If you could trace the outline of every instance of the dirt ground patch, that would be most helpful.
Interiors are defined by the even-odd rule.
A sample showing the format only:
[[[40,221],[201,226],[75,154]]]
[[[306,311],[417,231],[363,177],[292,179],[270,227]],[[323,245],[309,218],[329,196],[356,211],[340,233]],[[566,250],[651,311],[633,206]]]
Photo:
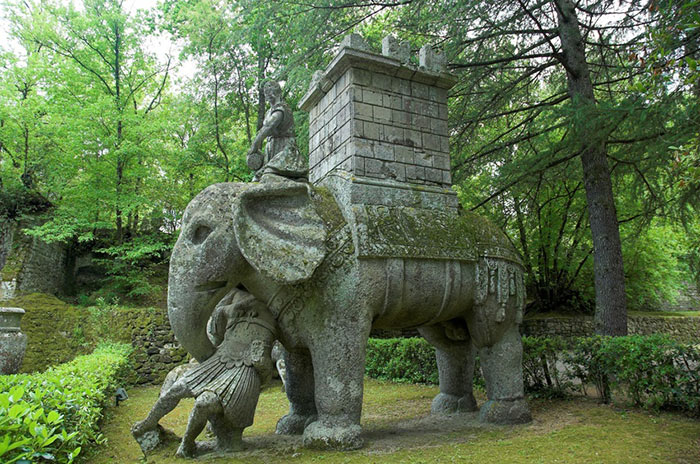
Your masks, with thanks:
[[[700,421],[669,413],[655,415],[601,404],[589,398],[562,400],[531,400],[534,421],[528,425],[499,427],[478,423],[478,412],[441,417],[429,415],[431,399],[437,392],[437,387],[381,382],[367,379],[365,385],[365,398],[362,423],[365,448],[351,452],[324,452],[307,450],[301,447],[301,438],[274,435],[276,421],[289,409],[286,398],[277,385],[267,389],[261,394],[254,425],[244,432],[247,450],[223,456],[210,455],[200,458],[198,462],[229,463],[318,462],[341,463],[389,462],[570,463],[659,463],[697,464],[700,460]],[[132,423],[144,417],[159,393],[156,386],[130,390],[130,399],[118,407],[109,409],[103,427],[108,444],[92,452],[90,463],[159,463],[186,462],[175,457],[177,441],[168,442],[145,458],[128,431]],[[184,401],[169,415],[160,422],[181,437],[193,401]]]

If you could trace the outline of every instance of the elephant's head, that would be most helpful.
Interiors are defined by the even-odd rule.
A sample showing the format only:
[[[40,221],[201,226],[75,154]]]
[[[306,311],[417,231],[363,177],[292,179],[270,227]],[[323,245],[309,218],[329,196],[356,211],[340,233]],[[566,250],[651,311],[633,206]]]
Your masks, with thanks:
[[[314,207],[307,184],[289,181],[260,184],[227,183],[215,184],[205,189],[192,200],[185,211],[181,233],[173,249],[170,264],[168,294],[168,312],[172,328],[178,340],[188,352],[200,361],[209,357],[215,349],[206,334],[207,322],[215,306],[232,288],[240,285],[254,273],[281,284],[293,284],[306,280],[311,276],[326,254],[325,243],[326,229]],[[271,295],[254,295],[264,301]]]

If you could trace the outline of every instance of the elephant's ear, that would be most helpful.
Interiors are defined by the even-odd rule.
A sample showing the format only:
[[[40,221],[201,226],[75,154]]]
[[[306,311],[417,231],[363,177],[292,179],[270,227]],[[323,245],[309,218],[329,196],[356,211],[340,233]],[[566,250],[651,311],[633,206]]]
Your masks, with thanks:
[[[286,284],[293,284],[309,279],[326,255],[326,231],[323,221],[314,208],[308,185],[300,182],[281,181],[260,184],[244,191],[236,199],[233,206],[234,228],[237,242],[243,255],[253,268],[278,282]]]

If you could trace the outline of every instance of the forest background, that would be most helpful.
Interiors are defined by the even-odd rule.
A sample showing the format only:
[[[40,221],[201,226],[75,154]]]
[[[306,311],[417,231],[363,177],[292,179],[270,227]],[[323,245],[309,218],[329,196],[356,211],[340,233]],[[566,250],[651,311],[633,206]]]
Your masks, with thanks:
[[[85,304],[100,296],[139,303],[163,292],[165,268],[187,202],[210,183],[251,180],[244,156],[264,118],[265,102],[260,88],[266,79],[283,80],[285,97],[293,108],[307,90],[313,72],[325,68],[345,34],[359,31],[376,51],[387,33],[409,42],[414,52],[426,43],[441,47],[458,82],[450,94],[449,118],[453,180],[463,207],[490,217],[505,231],[521,253],[527,270],[528,311],[592,312],[616,334],[626,330],[626,309],[654,309],[675,299],[687,286],[700,284],[700,72],[700,0],[605,1],[393,0],[276,0],[164,0],[146,9],[144,3],[112,0],[56,1],[2,1],[4,40],[0,45],[0,216],[4,222],[39,216],[41,220],[25,231],[46,241],[62,241],[78,252],[90,252],[106,276],[98,289],[73,296]],[[295,115],[299,145],[304,152],[308,145],[308,115],[298,110]],[[615,254],[601,245],[619,229],[622,268],[615,270]]]

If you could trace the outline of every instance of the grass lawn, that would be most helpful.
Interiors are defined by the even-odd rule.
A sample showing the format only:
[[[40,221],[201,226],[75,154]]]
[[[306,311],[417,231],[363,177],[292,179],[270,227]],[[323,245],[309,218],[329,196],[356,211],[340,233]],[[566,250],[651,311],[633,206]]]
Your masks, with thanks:
[[[524,426],[486,426],[478,423],[476,413],[439,418],[429,415],[431,398],[437,393],[437,387],[383,382],[366,379],[362,422],[366,444],[362,450],[350,452],[323,452],[301,449],[300,438],[274,435],[276,422],[288,409],[287,398],[276,386],[266,389],[261,395],[253,426],[244,431],[244,440],[251,449],[225,456],[202,457],[197,462],[230,463],[315,462],[332,463],[384,463],[388,462],[417,463],[449,462],[500,463],[671,463],[700,464],[700,421],[669,413],[653,414],[600,404],[589,398],[565,400],[531,400],[534,422]],[[158,396],[159,387],[146,387],[129,390],[130,399],[118,407],[109,409],[102,429],[108,441],[106,445],[93,451],[90,463],[158,463],[187,462],[174,457],[178,443],[170,442],[156,450],[145,459],[128,431],[132,423],[144,417]],[[186,400],[160,422],[182,436],[192,403]]]

